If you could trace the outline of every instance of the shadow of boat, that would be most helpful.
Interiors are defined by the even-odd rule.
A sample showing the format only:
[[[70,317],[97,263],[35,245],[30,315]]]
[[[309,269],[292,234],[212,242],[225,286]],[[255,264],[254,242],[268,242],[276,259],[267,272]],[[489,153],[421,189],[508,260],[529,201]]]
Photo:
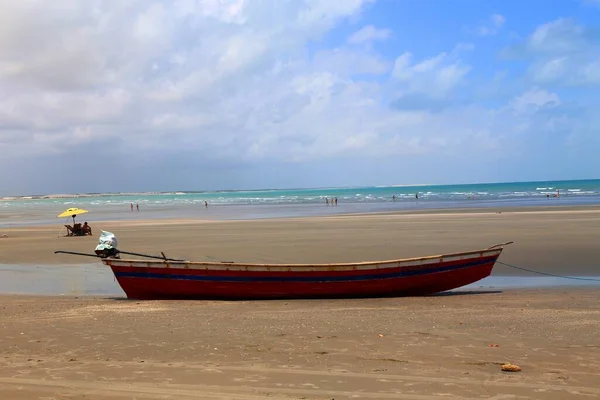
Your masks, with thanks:
[[[404,295],[406,296],[394,295],[364,296],[318,296],[307,298],[296,298],[292,297],[270,298],[235,299],[227,298],[203,298],[199,297],[195,299],[185,298],[177,298],[147,299],[142,299],[128,298],[124,296],[119,296],[107,297],[108,300],[133,302],[164,301],[190,300],[205,301],[234,302],[257,301],[267,301],[271,302],[284,301],[291,301],[300,302],[304,301],[327,300],[370,300],[395,298],[400,299],[405,298],[409,298],[413,299],[418,298],[445,297],[481,295],[490,294],[500,294],[504,292],[500,290],[457,290],[431,294],[421,295]]]

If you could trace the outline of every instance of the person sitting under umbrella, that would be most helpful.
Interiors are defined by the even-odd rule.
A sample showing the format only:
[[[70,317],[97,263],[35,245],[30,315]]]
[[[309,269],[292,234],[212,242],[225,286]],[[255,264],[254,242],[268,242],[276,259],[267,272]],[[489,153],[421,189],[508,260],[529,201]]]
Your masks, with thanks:
[[[73,226],[69,225],[65,225],[68,231],[67,236],[83,236],[88,235],[92,236],[92,230],[90,225],[86,222],[84,222],[83,227],[81,223],[75,223]]]
[[[66,227],[67,231],[67,236],[82,236],[84,235],[81,223],[74,223],[73,226],[69,225],[63,225]]]
[[[86,222],[85,221],[82,227],[82,231],[83,235],[88,235],[92,236],[92,230],[90,225]]]
[[[74,223],[73,226],[69,225],[65,225],[65,226],[67,230],[68,231],[67,236],[83,236],[88,235],[92,236],[92,230],[90,225],[85,221],[82,227],[81,223]],[[73,220],[75,219],[75,215],[73,215]]]
[[[81,223],[75,223],[75,219],[77,215],[83,214],[88,212],[87,210],[78,208],[69,208],[64,211],[57,216],[59,218],[68,217],[73,219],[73,225],[64,225],[67,230],[67,236],[83,236],[86,234],[91,234],[91,228],[89,228],[89,225],[84,228]]]

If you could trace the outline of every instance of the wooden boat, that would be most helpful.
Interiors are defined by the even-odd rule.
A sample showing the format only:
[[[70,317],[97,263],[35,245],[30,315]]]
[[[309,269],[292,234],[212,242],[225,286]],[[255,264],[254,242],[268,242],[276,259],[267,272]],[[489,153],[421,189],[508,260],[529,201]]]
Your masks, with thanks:
[[[446,291],[470,284],[490,275],[493,267],[506,243],[479,250],[416,258],[371,262],[324,264],[250,264],[227,262],[202,262],[176,261],[166,258],[162,261],[114,258],[110,257],[102,258],[102,262],[111,268],[119,284],[129,298],[140,299],[248,299],[370,297],[425,295]]]

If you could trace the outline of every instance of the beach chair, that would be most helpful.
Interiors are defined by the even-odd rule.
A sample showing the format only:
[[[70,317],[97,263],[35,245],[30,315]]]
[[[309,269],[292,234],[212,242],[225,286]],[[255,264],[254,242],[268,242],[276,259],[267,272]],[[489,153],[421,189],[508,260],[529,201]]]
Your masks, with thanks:
[[[73,226],[69,225],[65,225],[65,226],[67,230],[67,236],[83,236],[84,234],[81,223],[75,223]]]

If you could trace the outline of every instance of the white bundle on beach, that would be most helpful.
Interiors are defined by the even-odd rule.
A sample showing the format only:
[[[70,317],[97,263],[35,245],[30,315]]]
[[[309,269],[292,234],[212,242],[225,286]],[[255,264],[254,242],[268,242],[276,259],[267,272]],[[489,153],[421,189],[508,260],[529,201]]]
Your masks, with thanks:
[[[95,250],[99,250],[102,251],[106,249],[117,249],[117,244],[118,244],[116,236],[113,233],[105,231],[101,231],[101,234],[99,238],[99,243],[95,249]]]

